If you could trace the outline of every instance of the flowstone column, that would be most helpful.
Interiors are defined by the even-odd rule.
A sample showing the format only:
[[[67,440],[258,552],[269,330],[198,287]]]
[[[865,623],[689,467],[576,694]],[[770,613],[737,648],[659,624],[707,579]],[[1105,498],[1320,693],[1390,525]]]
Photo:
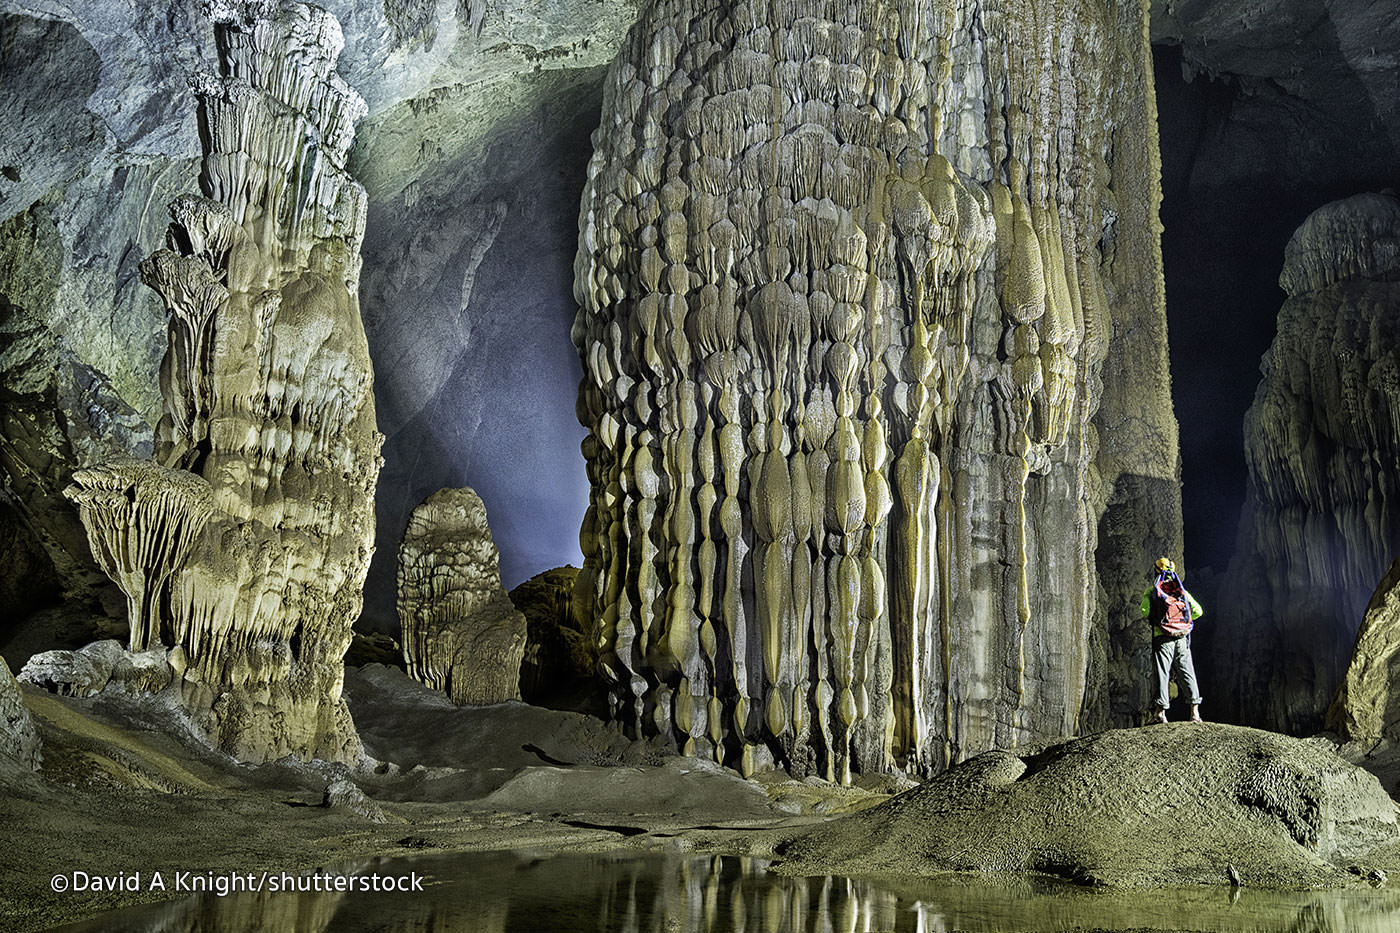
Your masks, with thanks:
[[[344,654],[349,645],[373,542],[373,495],[382,437],[375,429],[371,365],[357,298],[365,207],[364,190],[344,172],[345,158],[365,103],[334,71],[342,40],[338,22],[318,7],[264,2],[215,2],[205,7],[215,24],[220,72],[195,78],[204,153],[199,196],[184,196],[172,203],[168,245],[141,264],[143,281],[163,296],[169,315],[169,347],[160,372],[165,411],[157,431],[155,462],[121,462],[79,472],[68,493],[78,504],[96,559],[128,596],[132,651],[166,645],[183,701],[214,742],[239,757],[257,761],[288,755],[354,761],[360,744],[341,694]]]
[[[1116,4],[746,0],[703,7],[683,0],[648,2],[610,74],[581,213],[574,338],[585,368],[578,408],[593,497],[580,535],[585,559],[574,598],[612,685],[616,715],[638,731],[672,735],[685,751],[756,769],[770,762],[844,781],[855,770],[932,771],[989,746],[1074,731],[1083,700],[1095,595],[1094,526],[1107,498],[1092,468],[1101,368],[1111,331],[1104,245],[1116,222],[1109,165],[1122,123],[1113,95],[1123,76],[1147,73],[1144,9],[1131,5],[1140,30],[1120,40]],[[1160,305],[1127,310],[1161,316]]]

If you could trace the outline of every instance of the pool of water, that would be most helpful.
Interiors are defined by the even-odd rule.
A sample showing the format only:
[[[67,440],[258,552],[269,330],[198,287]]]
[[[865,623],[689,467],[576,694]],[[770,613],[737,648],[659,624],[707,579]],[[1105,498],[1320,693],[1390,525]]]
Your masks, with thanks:
[[[836,877],[792,878],[771,873],[763,859],[691,854],[561,854],[515,851],[441,854],[337,868],[320,875],[168,875],[162,880],[173,893],[201,887],[208,889],[182,899],[122,910],[58,929],[69,931],[299,931],[470,931],[476,933],[895,933],[1132,930],[1177,930],[1320,933],[1392,933],[1400,929],[1400,890],[1378,889],[1310,892],[1215,889],[1178,889],[1131,893],[1094,891],[1049,879],[975,876],[871,880]],[[237,890],[257,883],[262,891]]]

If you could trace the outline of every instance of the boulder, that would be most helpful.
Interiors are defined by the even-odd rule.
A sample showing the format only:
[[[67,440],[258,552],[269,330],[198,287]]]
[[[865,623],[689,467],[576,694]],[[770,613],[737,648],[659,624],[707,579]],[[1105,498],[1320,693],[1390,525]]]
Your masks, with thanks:
[[[1345,739],[1373,743],[1383,740],[1392,744],[1400,740],[1400,688],[1393,674],[1400,652],[1400,559],[1396,559],[1376,589],[1361,624],[1349,666],[1327,715],[1327,726]]]
[[[1309,886],[1345,883],[1351,868],[1382,846],[1399,841],[1394,804],[1373,775],[1342,760],[1328,744],[1238,726],[1178,723],[1139,729],[1113,730],[1028,751],[992,751],[973,757],[921,786],[869,810],[838,820],[783,846],[783,871],[803,874],[872,872],[927,873],[943,871],[1045,872],[1087,883],[1120,886],[1229,883],[1232,877],[1252,886]]]
[[[19,673],[19,679],[59,695],[83,698],[95,696],[111,686],[120,686],[136,692],[159,693],[169,686],[176,672],[169,664],[167,650],[158,647],[137,651],[126,650],[117,640],[102,640],[75,650],[53,650],[32,656]]]
[[[498,551],[490,533],[484,503],[472,489],[440,489],[413,511],[400,549],[398,585],[403,650],[408,672],[422,684],[446,692],[457,705],[497,703],[520,698],[520,668],[526,641],[526,617],[515,608],[501,582]]]
[[[603,684],[596,670],[596,654],[588,637],[572,612],[572,591],[579,569],[569,566],[546,571],[524,582],[510,592],[511,601],[525,616],[527,624],[527,641],[521,667],[521,696],[527,702],[538,705],[548,705],[586,699],[595,694],[601,703]]]

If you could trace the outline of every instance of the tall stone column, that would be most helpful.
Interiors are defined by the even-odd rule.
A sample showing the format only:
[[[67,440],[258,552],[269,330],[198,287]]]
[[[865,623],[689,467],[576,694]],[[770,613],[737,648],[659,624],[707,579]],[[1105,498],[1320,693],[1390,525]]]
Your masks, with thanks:
[[[1153,443],[1175,494],[1176,452],[1165,369],[1145,371],[1135,391],[1170,438],[1126,437],[1107,477],[1095,467],[1101,438],[1091,423],[1104,397],[1103,364],[1119,320],[1163,321],[1156,209],[1155,119],[1140,108],[1150,75],[1143,4],[740,0],[702,7],[684,0],[647,2],[610,75],[581,213],[574,336],[585,370],[578,407],[592,489],[575,604],[594,635],[618,716],[638,731],[670,734],[685,750],[756,769],[771,761],[832,778],[899,765],[923,774],[990,746],[1073,732],[1083,711],[1100,581],[1095,570],[1097,522],[1115,482]],[[1119,207],[1119,192],[1145,203]]]
[[[1394,581],[1382,582],[1400,549],[1400,321],[1395,310],[1400,307],[1400,200],[1391,193],[1373,193],[1333,202],[1311,213],[1288,242],[1279,283],[1288,296],[1279,312],[1277,334],[1261,365],[1262,378],[1243,430],[1249,483],[1236,549],[1222,587],[1223,630],[1217,639],[1218,681],[1226,715],[1239,722],[1300,734],[1319,730],[1338,687],[1347,688],[1339,707],[1385,695],[1386,665],[1374,663],[1391,637],[1382,621],[1367,624],[1368,637],[1357,641],[1362,622],[1378,608]]]
[[[131,650],[166,645],[182,697],[198,723],[219,746],[253,762],[289,754],[353,761],[360,744],[341,695],[343,660],[359,610],[373,536],[373,492],[380,464],[372,391],[372,370],[357,299],[365,194],[343,167],[364,102],[334,71],[343,40],[337,21],[323,10],[298,3],[212,2],[220,71],[195,78],[204,154],[199,194],[173,202],[167,246],[141,264],[143,280],[163,297],[169,316],[169,347],[160,370],[164,405],[153,462],[124,461],[78,472],[68,495],[77,502],[97,560],[128,596]]]

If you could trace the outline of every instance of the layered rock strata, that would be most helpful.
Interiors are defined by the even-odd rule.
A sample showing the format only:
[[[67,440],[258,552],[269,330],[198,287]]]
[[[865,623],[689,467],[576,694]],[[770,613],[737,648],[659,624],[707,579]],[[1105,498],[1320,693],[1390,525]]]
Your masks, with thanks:
[[[24,705],[19,686],[4,659],[0,657],[0,757],[16,762],[26,769],[37,770],[42,762],[41,744],[32,716]]]
[[[492,704],[520,698],[520,671],[526,643],[526,621],[502,585],[499,568],[499,553],[490,532],[484,503],[472,489],[440,489],[413,511],[399,552],[398,593],[404,658],[409,675],[429,687],[446,692],[455,704]]]
[[[357,615],[374,533],[372,501],[382,439],[375,429],[371,366],[358,308],[359,249],[365,222],[364,192],[342,168],[364,102],[334,71],[342,40],[338,23],[326,12],[302,4],[209,3],[219,51],[219,72],[195,78],[204,148],[199,194],[174,201],[166,248],[140,264],[143,281],[161,295],[169,315],[169,346],[159,373],[164,411],[157,430],[154,461],[116,461],[76,473],[68,494],[78,505],[94,556],[127,595],[131,651],[164,646],[183,701],[218,746],[254,762],[289,754],[353,761],[360,747],[341,694],[344,656]]]
[[[1114,598],[1132,586],[1095,572],[1097,523],[1113,499],[1122,525],[1153,494],[1172,504],[1154,543],[1169,547],[1180,532],[1175,425],[1169,413],[1155,219],[1157,166],[1143,8],[1139,4],[1073,5],[868,2],[801,6],[754,0],[701,9],[680,0],[647,3],[609,77],[580,219],[574,339],[585,368],[578,408],[591,487],[575,606],[594,637],[618,716],[638,732],[670,735],[687,752],[755,769],[771,761],[831,778],[900,766],[927,773],[981,749],[1074,731],[1082,716],[1098,722],[1134,671],[1112,667],[1107,639],[1090,640],[1102,591]],[[1104,368],[1110,347],[1146,365],[1126,372]],[[1116,430],[1100,456],[1096,415]]]
[[[1279,283],[1289,295],[1279,313],[1277,334],[1261,365],[1262,379],[1244,425],[1249,480],[1236,549],[1221,595],[1218,689],[1227,703],[1224,713],[1243,722],[1296,733],[1315,731],[1343,678],[1370,599],[1400,545],[1400,306],[1400,201],[1390,193],[1360,195],[1323,206],[1306,219],[1289,242]]]

